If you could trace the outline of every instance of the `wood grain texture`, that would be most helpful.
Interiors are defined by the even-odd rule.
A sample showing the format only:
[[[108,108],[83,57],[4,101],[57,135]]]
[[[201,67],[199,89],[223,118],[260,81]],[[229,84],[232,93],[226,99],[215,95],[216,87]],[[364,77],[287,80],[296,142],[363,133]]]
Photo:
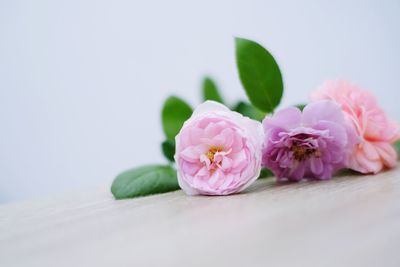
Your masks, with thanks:
[[[226,197],[188,197],[181,191],[129,200],[115,201],[106,187],[48,199],[0,206],[0,266],[208,266],[400,266],[400,170],[396,169],[373,176],[360,176],[352,175],[336,177],[330,181],[277,184],[271,179],[259,180],[244,193]]]

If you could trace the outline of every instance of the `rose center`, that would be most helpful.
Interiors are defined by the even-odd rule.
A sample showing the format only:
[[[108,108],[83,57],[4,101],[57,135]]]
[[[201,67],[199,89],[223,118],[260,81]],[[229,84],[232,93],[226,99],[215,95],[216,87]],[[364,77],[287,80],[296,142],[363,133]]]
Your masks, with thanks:
[[[217,152],[219,152],[223,151],[223,148],[218,146],[212,146],[206,154],[207,158],[210,160],[211,164],[214,163],[214,157]]]
[[[300,161],[302,161],[312,156],[318,157],[320,156],[320,152],[318,149],[314,148],[310,148],[303,146],[295,145],[291,147],[291,151],[293,152],[294,159]]]

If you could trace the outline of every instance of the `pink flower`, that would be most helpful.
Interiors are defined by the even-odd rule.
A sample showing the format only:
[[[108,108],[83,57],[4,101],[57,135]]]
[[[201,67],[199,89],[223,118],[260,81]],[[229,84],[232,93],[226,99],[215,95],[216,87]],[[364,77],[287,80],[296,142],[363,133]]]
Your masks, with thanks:
[[[364,173],[377,173],[385,167],[390,168],[395,167],[397,160],[397,154],[392,145],[396,141],[400,138],[399,126],[396,122],[389,120],[382,108],[378,104],[375,98],[369,93],[345,81],[327,81],[312,95],[311,100],[329,99],[337,102],[341,107],[349,124],[354,128],[360,140],[358,144],[353,149],[350,159],[349,168]]]
[[[178,179],[180,187],[189,195],[225,195],[240,192],[256,180],[260,173],[261,167],[261,152],[263,137],[263,131],[260,123],[243,116],[239,113],[233,112],[223,105],[212,101],[207,101],[197,107],[193,114],[184,124],[180,132],[176,137],[176,150],[175,159],[178,171]]]
[[[266,117],[263,122],[265,134],[265,140],[263,150],[263,165],[272,171],[278,180],[287,179],[294,181],[298,181],[304,178],[311,179],[330,179],[335,171],[341,168],[345,167],[351,150],[355,143],[355,134],[352,128],[347,125],[339,105],[331,101],[324,100],[308,104],[302,112],[297,108],[291,107],[279,111],[271,117]]]

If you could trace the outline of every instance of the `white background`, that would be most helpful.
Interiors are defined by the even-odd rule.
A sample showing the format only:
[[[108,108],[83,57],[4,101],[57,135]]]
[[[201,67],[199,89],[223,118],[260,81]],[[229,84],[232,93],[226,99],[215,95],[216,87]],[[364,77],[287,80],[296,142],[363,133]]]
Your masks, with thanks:
[[[164,162],[158,146],[163,139],[160,123],[159,112],[164,99],[171,94],[180,95],[194,105],[199,103],[199,88],[202,75],[209,74],[215,77],[229,102],[244,97],[236,72],[233,37],[240,36],[256,40],[269,49],[279,62],[284,76],[285,92],[281,107],[306,101],[309,93],[325,79],[347,79],[373,92],[391,116],[400,119],[399,97],[400,57],[400,1],[217,1],[213,0],[193,1],[41,1],[0,1],[0,202],[5,202],[57,194],[61,192],[103,184],[110,184],[115,175],[128,168],[147,163]]]

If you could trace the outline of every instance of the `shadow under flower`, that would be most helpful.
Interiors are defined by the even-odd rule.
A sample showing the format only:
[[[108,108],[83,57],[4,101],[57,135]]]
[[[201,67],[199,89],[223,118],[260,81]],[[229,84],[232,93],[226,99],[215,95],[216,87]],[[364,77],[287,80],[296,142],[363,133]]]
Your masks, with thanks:
[[[341,184],[347,182],[365,178],[367,177],[374,176],[374,174],[362,174],[358,172],[354,171],[350,169],[344,169],[339,171],[330,179],[324,180],[310,179],[306,179],[299,181],[288,181],[290,180],[277,181],[275,177],[272,174],[266,177],[260,178],[254,183],[242,192],[240,194],[256,193],[259,192],[280,189],[278,190],[290,188],[295,189],[299,189],[320,184],[330,184],[334,183]],[[393,170],[388,169],[381,172],[382,173],[387,173]]]

